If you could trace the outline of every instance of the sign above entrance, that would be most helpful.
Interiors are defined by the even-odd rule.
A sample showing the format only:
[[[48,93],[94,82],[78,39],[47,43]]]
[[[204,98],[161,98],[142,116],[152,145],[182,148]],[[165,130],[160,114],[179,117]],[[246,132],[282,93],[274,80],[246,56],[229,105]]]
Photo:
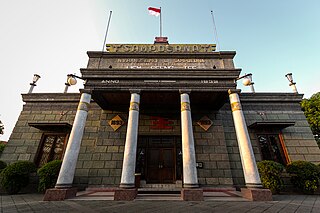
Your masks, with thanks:
[[[214,44],[107,44],[106,47],[107,52],[114,53],[208,53],[212,52],[216,50],[216,45]]]
[[[166,118],[164,118],[156,116],[152,116],[150,117],[152,126],[149,128],[154,129],[173,129],[173,121],[169,120]]]
[[[125,122],[123,121],[119,115],[117,115],[114,117],[108,122],[109,124],[113,129],[115,131],[121,127]]]

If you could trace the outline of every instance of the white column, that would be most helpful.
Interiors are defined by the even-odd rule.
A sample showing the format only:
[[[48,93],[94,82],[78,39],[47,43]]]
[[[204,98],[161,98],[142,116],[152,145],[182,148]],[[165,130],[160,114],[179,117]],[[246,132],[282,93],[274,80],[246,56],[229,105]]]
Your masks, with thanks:
[[[181,96],[181,120],[182,142],[183,165],[183,179],[184,187],[187,188],[192,188],[199,187],[198,183],[197,174],[195,154],[194,140],[193,133],[191,113],[190,103],[189,96],[187,93],[182,92],[180,96]]]
[[[247,187],[262,187],[260,177],[258,171],[254,154],[248,132],[245,120],[240,102],[239,96],[237,93],[233,93],[229,89],[229,95],[231,107],[237,138],[241,159],[244,174],[245,182]]]
[[[55,188],[67,188],[72,187],[73,180],[79,152],[82,138],[87,117],[88,111],[89,106],[91,98],[91,94],[86,93],[82,93],[73,125],[68,142],[64,157]]]
[[[135,170],[136,158],[137,142],[138,132],[139,112],[140,96],[137,92],[133,92],[132,94],[131,92],[131,99],[130,104],[128,121],[125,146],[123,163],[121,179],[120,186],[122,188],[134,188],[135,186]]]

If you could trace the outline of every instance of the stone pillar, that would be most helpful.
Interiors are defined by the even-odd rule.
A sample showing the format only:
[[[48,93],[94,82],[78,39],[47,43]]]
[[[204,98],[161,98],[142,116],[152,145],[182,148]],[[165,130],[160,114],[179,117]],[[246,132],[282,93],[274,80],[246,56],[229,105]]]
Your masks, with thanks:
[[[261,182],[256,163],[251,143],[248,132],[247,127],[241,106],[239,97],[238,93],[234,93],[229,90],[229,95],[231,107],[237,138],[241,159],[244,174],[245,182],[247,187],[262,187]]]
[[[84,130],[88,112],[88,110],[91,98],[91,94],[86,93],[82,93],[73,125],[65,152],[58,178],[57,182],[55,186],[55,189],[51,189],[47,190],[45,196],[44,200],[63,200],[69,197],[75,196],[76,190],[72,189],[72,185],[74,177],[77,161]]]
[[[181,124],[182,142],[183,164],[183,175],[184,187],[189,188],[194,188],[198,187],[197,171],[196,166],[195,152],[193,132],[192,123],[190,103],[189,97],[188,93],[181,93]]]
[[[203,190],[199,188],[198,182],[196,165],[195,150],[193,132],[192,124],[191,111],[189,96],[187,92],[180,91],[181,103],[181,124],[182,144],[183,166],[183,188],[181,192],[181,196],[183,200],[188,201],[199,201],[203,200]]]
[[[131,99],[130,104],[128,121],[125,146],[123,163],[121,179],[120,187],[123,188],[134,188],[135,186],[135,168],[136,158],[137,142],[138,132],[139,112],[140,96],[139,94],[135,92],[136,93],[131,93]]]
[[[139,114],[139,110],[140,98],[139,91],[131,91],[131,98],[130,103],[128,120],[126,138],[124,154],[120,186],[120,189],[115,190],[114,200],[134,200],[137,194],[137,189],[135,189],[135,174],[136,154],[137,146],[138,130]]]

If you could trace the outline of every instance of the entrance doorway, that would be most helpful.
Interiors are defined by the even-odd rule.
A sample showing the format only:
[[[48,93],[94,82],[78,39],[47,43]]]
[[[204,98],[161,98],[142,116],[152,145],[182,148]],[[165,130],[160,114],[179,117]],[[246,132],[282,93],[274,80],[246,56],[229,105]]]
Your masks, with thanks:
[[[146,178],[148,183],[172,183],[175,181],[174,174],[175,167],[174,158],[174,152],[173,148],[149,148],[147,152],[147,178]]]
[[[141,136],[138,141],[137,160],[136,172],[141,173],[141,178],[146,181],[146,183],[160,184],[163,183],[170,184],[175,183],[176,180],[181,180],[182,166],[181,146],[181,142],[180,137],[174,136]]]

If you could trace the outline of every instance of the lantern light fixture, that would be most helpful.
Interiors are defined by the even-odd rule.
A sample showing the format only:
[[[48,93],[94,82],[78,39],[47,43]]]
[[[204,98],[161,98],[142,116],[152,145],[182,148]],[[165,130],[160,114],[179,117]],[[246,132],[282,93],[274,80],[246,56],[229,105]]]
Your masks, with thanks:
[[[36,74],[34,74],[32,82],[30,84],[30,88],[28,92],[28,93],[32,93],[35,86],[36,86],[36,82],[41,78],[40,75]]]
[[[255,93],[255,90],[253,85],[254,83],[252,80],[252,74],[250,73],[248,74],[244,74],[246,75],[237,78],[237,80],[243,79],[242,83],[243,83],[244,86],[250,86],[251,92],[254,93]]]
[[[289,73],[284,76],[288,79],[288,81],[291,83],[289,85],[292,89],[295,94],[299,94],[298,93],[296,86],[296,82],[293,81],[292,73]]]
[[[67,77],[67,83],[66,81],[65,86],[64,93],[67,93],[69,86],[76,85],[77,83],[77,78],[81,79],[82,80],[86,80],[84,79],[83,78],[78,76],[74,74],[68,74]]]

